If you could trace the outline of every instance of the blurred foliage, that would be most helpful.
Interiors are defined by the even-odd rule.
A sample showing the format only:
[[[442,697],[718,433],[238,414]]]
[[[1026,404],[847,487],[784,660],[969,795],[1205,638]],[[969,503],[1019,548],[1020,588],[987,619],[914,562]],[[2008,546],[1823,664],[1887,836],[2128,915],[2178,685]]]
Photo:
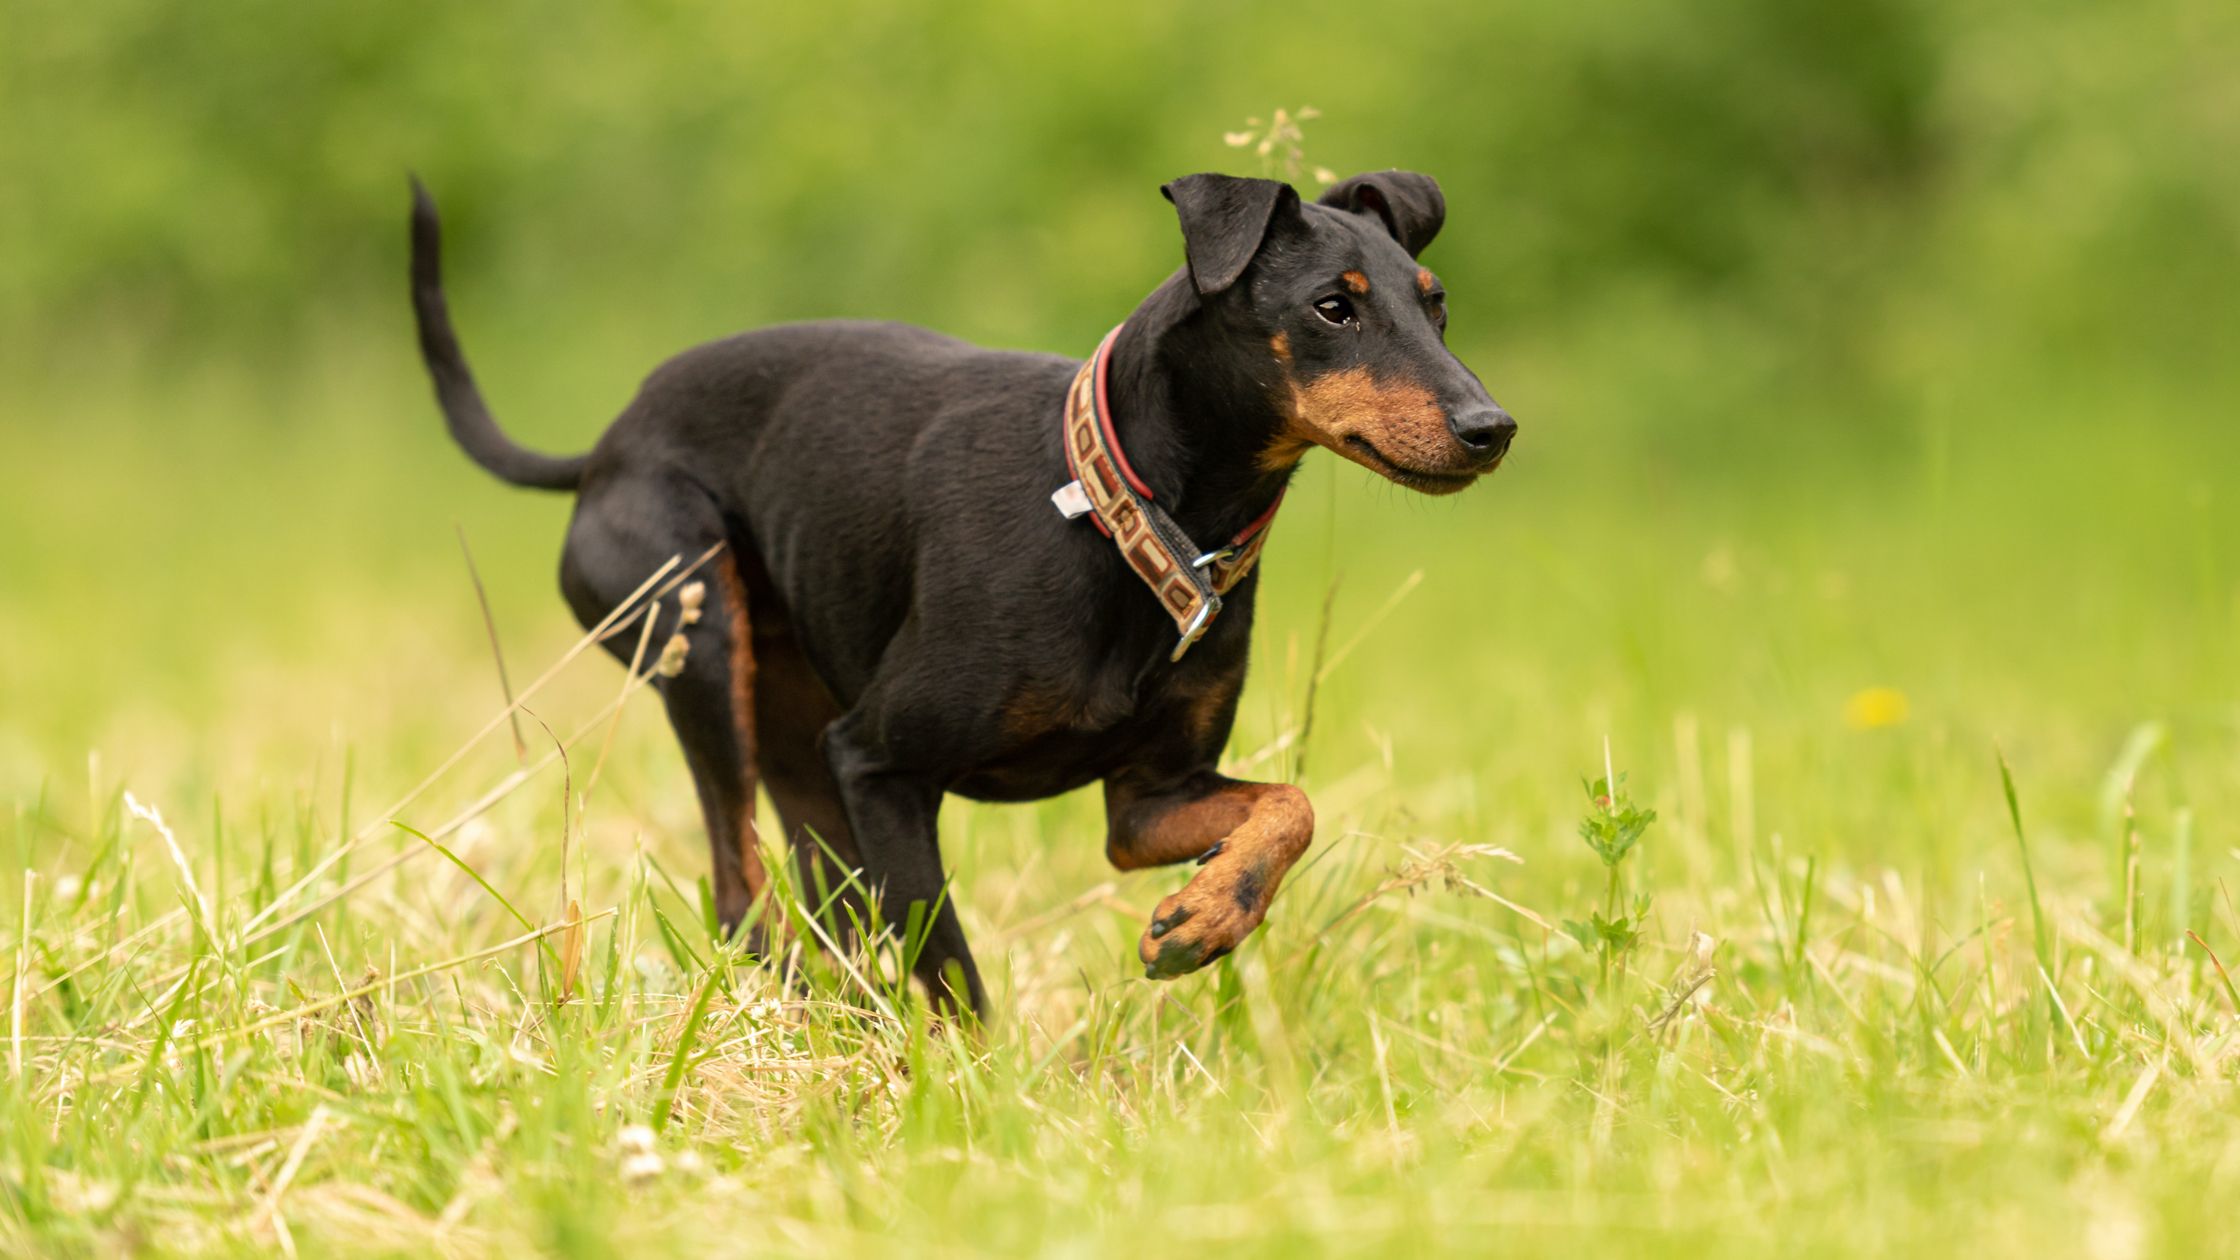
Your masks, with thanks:
[[[484,5],[9,0],[0,56],[0,336],[10,368],[170,365],[212,355],[284,364],[313,344],[397,335],[405,170],[423,172],[452,216],[469,343],[498,334],[549,344],[618,340],[648,354],[744,325],[828,314],[896,316],[998,341],[1078,349],[1176,262],[1177,242],[1155,186],[1178,172],[1246,163],[1219,136],[1276,105],[1317,105],[1307,157],[1342,172],[1397,164],[1437,174],[1455,215],[1433,258],[1452,281],[1461,339],[1488,347],[1581,324],[1653,321],[1746,382],[1674,402],[1678,420],[1744,433],[1784,422],[1746,404],[1758,388],[1847,394],[1886,439],[1951,376],[2130,365],[2148,371],[2214,371],[2240,328],[2240,172],[2233,64],[2240,24],[2229,5],[1935,5],[1922,0],[1719,0],[1697,5],[1125,5],[1095,12],[1023,3]]]
[[[1161,181],[1197,169],[1253,170],[1224,134],[1306,105],[1305,168],[1415,167],[1445,183],[1452,217],[1428,256],[1453,293],[1454,343],[1525,426],[1500,488],[1434,508],[1311,463],[1269,567],[1282,625],[1311,624],[1323,581],[1348,562],[1423,565],[1435,581],[1415,634],[1435,654],[1472,626],[1543,618],[1547,652],[1624,659],[1645,711],[1680,702],[1750,634],[1800,636],[1740,687],[1777,709],[1804,656],[1840,641],[1925,685],[1993,644],[2047,636],[2007,677],[2109,711],[2229,675],[2233,598],[2240,320],[2240,8],[2219,1],[1935,5],[1925,0],[1712,0],[1692,5],[1027,4],[341,3],[0,0],[0,620],[0,698],[46,752],[84,746],[124,697],[187,704],[229,684],[232,659],[299,658],[309,669],[396,651],[363,610],[451,609],[458,578],[449,517],[465,514],[503,617],[563,635],[549,573],[564,500],[499,492],[448,447],[415,360],[404,293],[405,171],[421,172],[447,211],[450,283],[466,344],[507,427],[549,449],[582,449],[662,356],[741,327],[831,314],[906,319],[990,343],[1081,353],[1181,259]],[[1806,609],[1813,633],[1759,627],[1767,593],[1733,577],[1771,563],[1858,601]],[[2095,674],[2069,644],[2130,645],[2132,673]]]

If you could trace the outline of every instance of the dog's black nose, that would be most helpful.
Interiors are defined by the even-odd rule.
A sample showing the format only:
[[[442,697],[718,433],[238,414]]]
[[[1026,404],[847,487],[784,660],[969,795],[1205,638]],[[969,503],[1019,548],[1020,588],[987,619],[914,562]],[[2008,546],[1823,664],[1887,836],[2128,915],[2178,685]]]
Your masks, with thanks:
[[[1486,461],[1497,459],[1506,452],[1517,430],[1517,424],[1511,416],[1498,406],[1484,406],[1458,411],[1450,416],[1449,427],[1456,439],[1476,458]]]

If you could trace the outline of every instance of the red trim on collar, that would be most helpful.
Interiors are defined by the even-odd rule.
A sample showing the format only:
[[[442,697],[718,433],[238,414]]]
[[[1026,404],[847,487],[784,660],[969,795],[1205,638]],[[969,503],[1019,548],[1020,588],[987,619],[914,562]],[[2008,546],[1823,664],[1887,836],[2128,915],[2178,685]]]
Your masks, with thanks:
[[[1097,419],[1105,440],[1105,444],[1118,470],[1133,489],[1147,501],[1154,500],[1154,493],[1134,470],[1118,440],[1112,421],[1107,385],[1111,352],[1125,326],[1124,323],[1111,330],[1093,353],[1095,407]],[[1229,542],[1230,548],[1240,547],[1271,523],[1288,492],[1286,487],[1261,515],[1242,528]],[[1078,478],[1080,474],[1069,445],[1067,453],[1069,467]],[[1093,515],[1092,520],[1100,532],[1110,536],[1110,531],[1102,520]]]
[[[1264,513],[1241,529],[1230,542],[1230,547],[1240,547],[1258,533],[1270,525],[1288,492],[1287,486]]]
[[[1146,500],[1152,500],[1155,496],[1133,469],[1118,440],[1112,422],[1107,387],[1107,381],[1111,351],[1125,324],[1114,328],[1100,344],[1095,353],[1096,362],[1094,383],[1097,418],[1103,432],[1107,446],[1119,471],[1132,488]]]

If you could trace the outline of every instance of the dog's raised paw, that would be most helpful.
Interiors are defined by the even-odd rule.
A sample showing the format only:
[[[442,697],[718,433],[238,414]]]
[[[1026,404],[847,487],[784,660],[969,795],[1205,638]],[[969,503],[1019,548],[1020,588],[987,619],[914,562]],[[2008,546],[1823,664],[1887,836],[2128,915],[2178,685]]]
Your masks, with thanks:
[[[1172,979],[1198,970],[1231,953],[1264,919],[1268,899],[1267,880],[1257,866],[1234,857],[1209,863],[1185,888],[1160,902],[1139,943],[1138,953],[1148,979]]]

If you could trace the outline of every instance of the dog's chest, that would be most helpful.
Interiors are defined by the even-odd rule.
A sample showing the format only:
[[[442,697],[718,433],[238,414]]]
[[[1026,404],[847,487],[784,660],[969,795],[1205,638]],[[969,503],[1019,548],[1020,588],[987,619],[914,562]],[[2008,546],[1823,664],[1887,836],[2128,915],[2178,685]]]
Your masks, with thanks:
[[[999,751],[972,768],[955,787],[960,794],[990,800],[1035,800],[1077,788],[1139,761],[1165,743],[1190,744],[1203,736],[1193,728],[1203,704],[1191,704],[1170,679],[1154,677],[1135,690],[1122,678],[1092,678],[1073,681],[1071,685],[1031,684],[1020,686],[1003,705],[999,716],[1004,734]]]

